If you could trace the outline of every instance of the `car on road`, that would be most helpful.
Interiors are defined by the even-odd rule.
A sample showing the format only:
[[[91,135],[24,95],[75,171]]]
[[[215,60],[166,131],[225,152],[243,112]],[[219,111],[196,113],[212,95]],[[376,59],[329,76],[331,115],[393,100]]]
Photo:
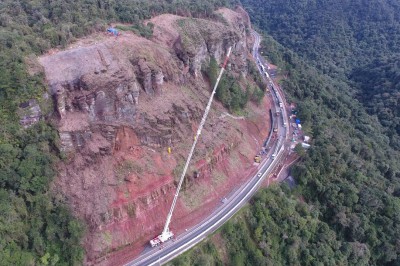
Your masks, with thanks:
[[[256,176],[259,177],[263,176],[262,175],[262,173],[260,173]]]

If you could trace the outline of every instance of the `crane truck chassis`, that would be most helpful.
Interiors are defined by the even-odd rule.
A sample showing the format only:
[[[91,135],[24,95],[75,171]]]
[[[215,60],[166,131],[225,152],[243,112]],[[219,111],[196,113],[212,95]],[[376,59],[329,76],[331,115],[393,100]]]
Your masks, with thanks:
[[[172,231],[168,231],[166,232],[164,234],[164,232],[151,240],[150,239],[150,243],[151,247],[155,247],[168,240],[172,239],[174,236],[173,232]]]

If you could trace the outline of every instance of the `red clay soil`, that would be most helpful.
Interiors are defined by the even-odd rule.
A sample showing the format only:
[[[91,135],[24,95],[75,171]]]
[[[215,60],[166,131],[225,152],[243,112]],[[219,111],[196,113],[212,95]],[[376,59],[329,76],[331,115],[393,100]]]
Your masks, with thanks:
[[[171,172],[177,165],[176,158],[167,154],[154,152],[151,158],[144,157],[150,148],[138,145],[138,140],[133,130],[124,127],[117,135],[118,141],[113,155],[116,164],[127,160],[140,162],[151,161],[151,165],[144,165],[146,171],[139,175],[133,173],[129,177],[129,181],[116,188],[117,197],[112,203],[110,208],[115,210],[115,213],[124,212],[131,204],[135,206],[133,217],[122,217],[102,227],[97,231],[113,236],[107,246],[121,247],[121,242],[134,243],[118,250],[108,250],[108,254],[95,261],[87,262],[88,264],[109,265],[122,265],[138,256],[148,244],[148,240],[161,232],[175,192],[174,178]],[[234,125],[240,133],[241,139],[231,139],[232,143],[236,143],[231,149],[228,142],[215,147],[208,159],[199,159],[191,162],[199,172],[200,178],[191,178],[178,201],[172,220],[170,228],[178,236],[187,229],[197,224],[211,214],[220,203],[221,199],[244,183],[257,172],[257,167],[253,165],[253,160],[269,133],[270,124],[268,111],[270,107],[270,101],[266,96],[260,106],[256,107],[249,103],[250,114],[246,120],[238,120],[228,116],[219,119],[229,121],[230,133]],[[185,193],[194,194],[202,188],[207,188],[207,195],[203,195],[200,206],[190,207],[183,196]],[[226,177],[216,186],[215,173],[221,173]],[[201,150],[206,145],[200,141],[197,149]],[[210,138],[210,133],[205,132],[202,138]],[[212,125],[217,130],[222,127],[218,124]],[[136,238],[135,232],[141,232],[140,236]],[[197,129],[193,127],[193,132]]]
[[[199,168],[201,178],[190,180],[190,186],[185,188],[177,204],[171,223],[170,229],[175,232],[177,237],[187,229],[193,227],[213,212],[221,203],[221,199],[240,186],[256,173],[258,167],[253,165],[253,157],[258,151],[257,143],[262,144],[269,132],[269,117],[268,112],[270,103],[266,96],[261,105],[261,111],[253,117],[254,121],[236,120],[242,127],[247,129],[242,140],[251,146],[252,151],[241,150],[240,146],[226,155],[227,149],[225,145],[219,146],[215,148],[212,156],[216,162],[211,173],[208,168],[213,162],[206,164],[204,159],[191,163]],[[172,200],[175,189],[173,185],[173,177],[169,175],[160,176],[156,182],[153,178],[141,177],[139,181],[133,177],[132,182],[118,192],[118,198],[111,204],[115,207],[128,204],[126,194],[130,193],[129,201],[137,201],[149,191],[159,191],[159,187],[164,187],[167,192],[157,204],[150,203],[151,210],[136,209],[136,219],[130,219],[113,224],[109,224],[106,229],[111,232],[121,232],[121,228],[126,228],[125,233],[132,234],[137,230],[148,228],[148,224],[158,220],[156,225],[149,231],[153,232],[135,240],[133,245],[129,245],[122,249],[112,252],[93,263],[100,265],[123,265],[138,256],[148,244],[149,240],[162,231]],[[208,189],[206,198],[202,199],[201,205],[193,209],[186,206],[183,195],[186,191],[190,193],[204,186]],[[215,186],[212,173],[221,172],[227,176],[220,185]],[[165,164],[165,159],[159,155],[154,157],[154,163],[159,167]],[[239,162],[232,162],[230,158],[237,156]],[[124,160],[129,156],[124,151]],[[136,150],[135,155],[140,154],[140,150]],[[171,159],[171,164],[176,164],[175,160]],[[224,119],[233,119],[226,116]],[[141,215],[142,211],[145,216]]]
[[[172,219],[170,228],[178,238],[180,234],[185,232],[185,229],[193,227],[212,213],[221,203],[221,197],[228,194],[246,181],[247,177],[240,180],[236,179],[237,183],[232,182],[223,187],[219,191],[215,191],[214,195],[210,196],[208,202],[202,204],[202,207],[178,219]],[[143,239],[143,242],[137,241],[138,245],[133,245],[119,251],[113,253],[98,265],[122,265],[132,260],[141,253],[148,244],[149,239]],[[254,166],[243,172],[243,176],[253,176],[258,168]],[[177,213],[182,213],[184,208],[183,203],[179,200],[174,216],[181,216]],[[165,210],[169,211],[170,203],[165,204]],[[167,216],[167,212],[158,216],[162,219]],[[159,227],[157,232],[161,232],[163,227]],[[169,202],[172,202],[172,197],[171,195]]]

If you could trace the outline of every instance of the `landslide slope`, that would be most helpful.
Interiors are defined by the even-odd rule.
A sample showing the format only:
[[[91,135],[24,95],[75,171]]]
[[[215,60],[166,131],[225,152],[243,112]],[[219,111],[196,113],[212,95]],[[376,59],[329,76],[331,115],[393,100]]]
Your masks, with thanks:
[[[59,175],[53,186],[53,190],[67,199],[76,215],[87,223],[87,231],[83,242],[87,252],[87,264],[98,263],[106,255],[124,248],[123,259],[140,251],[147,244],[149,239],[161,231],[175,191],[176,185],[210,94],[211,87],[204,73],[212,56],[221,64],[229,46],[234,48],[227,70],[243,87],[254,82],[249,76],[249,52],[247,31],[250,26],[247,14],[241,10],[220,9],[220,21],[188,18],[165,14],[154,18],[150,22],[154,24],[154,33],[151,39],[139,37],[129,32],[124,32],[117,38],[103,34],[95,34],[79,41],[63,51],[54,51],[38,59],[44,69],[50,92],[54,100],[55,111],[53,117],[59,132],[61,149],[65,154],[66,159],[58,165]],[[197,222],[212,211],[221,198],[246,179],[247,175],[254,170],[252,159],[269,131],[269,103],[265,98],[259,106],[249,102],[245,111],[245,119],[234,119],[220,103],[214,102],[185,181],[183,190],[172,220],[171,229],[178,233]],[[122,263],[115,258],[105,264]]]

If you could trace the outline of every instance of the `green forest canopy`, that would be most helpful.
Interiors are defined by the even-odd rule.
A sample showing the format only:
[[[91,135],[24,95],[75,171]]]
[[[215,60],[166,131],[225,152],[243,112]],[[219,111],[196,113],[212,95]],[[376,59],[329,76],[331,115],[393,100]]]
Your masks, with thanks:
[[[400,151],[400,70],[399,66],[400,50],[400,2],[396,0],[374,0],[366,1],[362,0],[316,1],[303,0],[295,1],[274,0],[270,1],[250,0],[241,1],[248,11],[253,19],[254,24],[264,30],[287,48],[292,50],[309,62],[323,73],[350,84],[349,88],[356,98],[366,106],[369,114],[377,115],[385,130],[385,134],[390,137],[391,145]]]

